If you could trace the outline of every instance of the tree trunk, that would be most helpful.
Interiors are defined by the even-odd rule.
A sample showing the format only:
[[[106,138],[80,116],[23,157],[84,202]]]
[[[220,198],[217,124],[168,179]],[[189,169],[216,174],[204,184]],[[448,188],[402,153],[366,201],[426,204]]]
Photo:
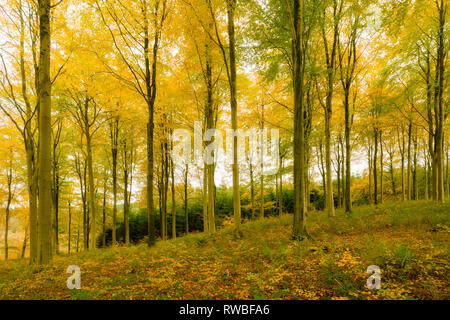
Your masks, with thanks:
[[[185,233],[188,234],[189,232],[189,225],[188,206],[188,178],[189,166],[189,162],[186,162],[185,166],[184,183],[184,201],[185,221]]]
[[[176,237],[176,209],[175,190],[175,186],[174,163],[172,157],[170,156],[171,186],[171,196],[172,204],[171,208],[172,224],[172,238],[175,239]],[[173,148],[173,143],[171,139],[171,151]]]
[[[283,166],[283,157],[280,156],[279,162],[280,160],[279,167],[279,190],[278,205],[279,203],[278,210],[278,214],[280,217],[283,213],[283,193],[282,195],[283,189]]]
[[[436,1],[439,17],[439,26],[437,36],[436,75],[435,98],[436,131],[435,138],[435,147],[437,174],[437,200],[440,204],[444,202],[444,161],[443,157],[444,137],[444,124],[446,113],[443,105],[445,61],[446,53],[444,52],[445,48],[444,37],[444,27],[446,23],[447,3],[444,4],[444,0],[440,0],[440,4]]]
[[[117,242],[117,233],[116,229],[117,221],[117,166],[118,144],[119,122],[119,118],[120,117],[116,116],[111,123],[110,128],[111,149],[112,163],[113,195],[113,210],[112,233],[112,246],[115,246]]]
[[[130,239],[129,216],[129,203],[128,188],[129,182],[128,184],[129,174],[129,157],[127,143],[126,139],[123,139],[123,177],[124,189],[123,193],[124,201],[124,230],[125,232],[124,237],[125,245],[128,246],[130,245]]]
[[[303,0],[294,0],[293,25],[292,33],[293,35],[293,49],[292,51],[293,69],[294,105],[294,197],[293,234],[292,239],[301,240],[308,236],[306,225],[305,186],[305,174],[304,169],[305,151],[304,144],[305,138],[303,92],[304,68],[303,35]]]
[[[336,162],[337,166],[336,170],[337,176],[337,207],[340,208],[341,206],[341,168],[340,149],[340,145],[341,144],[337,143],[337,157]]]
[[[239,188],[239,174],[238,151],[238,137],[233,133],[236,133],[238,128],[237,111],[237,99],[236,76],[236,64],[235,41],[234,12],[236,8],[236,0],[227,0],[228,35],[229,45],[229,77],[230,97],[231,119],[233,134],[233,162],[232,166],[233,184],[233,206],[235,230],[237,236],[241,235],[240,227],[241,223],[240,191]]]
[[[410,119],[408,127],[408,140],[407,159],[407,189],[408,191],[407,196],[407,200],[411,200],[412,191],[411,185],[412,187],[411,174],[411,145],[412,127],[412,123]]]
[[[377,205],[378,203],[378,181],[377,170],[378,150],[378,129],[374,128],[374,147],[373,166],[373,175],[374,181],[373,179],[374,185],[374,204]]]
[[[22,247],[21,254],[21,258],[24,258],[25,256],[26,249],[27,245],[28,237],[28,227],[25,227],[25,233],[23,242]]]
[[[345,202],[344,200],[345,206],[345,212],[351,212],[352,208],[351,193],[351,155],[350,134],[351,128],[350,117],[348,95],[347,96],[346,103],[344,103],[345,111],[345,154],[346,152],[345,161],[345,190],[344,194]]]
[[[265,140],[264,129],[264,106],[262,106],[261,120],[260,133],[260,186],[260,218],[264,218],[264,152],[263,148]]]
[[[4,244],[4,254],[5,260],[8,260],[8,239],[9,225],[10,213],[10,209],[12,198],[12,157],[10,160],[10,167],[7,174],[7,178],[8,194],[6,207],[5,214],[5,225]]]
[[[68,214],[69,218],[68,231],[68,253],[70,253],[71,245],[71,240],[72,232],[71,234],[72,226],[72,217],[71,206],[71,202],[69,199],[68,204]]]
[[[39,169],[38,181],[39,195],[38,208],[39,230],[39,244],[38,265],[44,265],[49,264],[52,259],[52,253],[51,240],[52,236],[51,229],[52,204],[51,187],[51,93],[50,66],[50,35],[51,7],[50,0],[42,0],[38,2],[39,26],[40,46],[39,69]]]
[[[96,247],[96,211],[95,190],[93,172],[92,150],[91,141],[91,135],[89,131],[90,130],[86,130],[86,136],[87,158],[88,173],[89,193],[89,201],[90,223],[90,228],[89,232],[90,242],[90,249],[95,251]],[[86,107],[87,109],[87,104]]]
[[[106,246],[106,187],[107,183],[106,174],[106,169],[105,171],[104,181],[103,190],[103,197],[102,216],[102,247],[105,248]]]
[[[250,160],[249,164],[250,178],[250,187],[251,205],[251,218],[252,220],[255,216],[255,196],[254,177],[253,166]]]
[[[379,135],[380,143],[380,204],[384,203],[383,202],[383,192],[384,194],[383,185],[384,170],[383,163],[383,142],[382,137],[382,133],[381,129]]]

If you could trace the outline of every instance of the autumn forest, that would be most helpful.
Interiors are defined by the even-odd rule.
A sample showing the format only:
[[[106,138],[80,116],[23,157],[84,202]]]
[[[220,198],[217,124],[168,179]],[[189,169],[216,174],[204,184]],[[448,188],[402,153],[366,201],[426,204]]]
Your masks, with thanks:
[[[445,0],[7,0],[0,1],[0,299],[254,299],[258,300],[367,299],[449,299],[450,181],[449,69],[450,7]]]

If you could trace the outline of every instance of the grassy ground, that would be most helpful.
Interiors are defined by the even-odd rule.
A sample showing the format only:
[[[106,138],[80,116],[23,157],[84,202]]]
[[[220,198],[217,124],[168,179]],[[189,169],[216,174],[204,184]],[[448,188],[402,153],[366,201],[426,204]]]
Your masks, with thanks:
[[[159,243],[149,250],[144,244],[128,248],[123,247],[76,254],[57,256],[52,265],[40,270],[30,268],[25,260],[0,262],[0,299],[450,299],[449,282],[450,204],[438,205],[423,201],[356,207],[353,213],[346,214],[338,209],[335,219],[329,219],[324,212],[309,213],[309,230],[313,239],[300,242],[290,241],[292,216],[288,215],[243,224],[243,239],[235,239],[231,228],[225,228],[213,236],[194,234],[174,240]],[[368,290],[365,286],[368,275],[365,271],[369,265],[378,265],[381,269],[381,290]],[[68,265],[78,265],[81,269],[81,290],[69,290],[66,286]]]

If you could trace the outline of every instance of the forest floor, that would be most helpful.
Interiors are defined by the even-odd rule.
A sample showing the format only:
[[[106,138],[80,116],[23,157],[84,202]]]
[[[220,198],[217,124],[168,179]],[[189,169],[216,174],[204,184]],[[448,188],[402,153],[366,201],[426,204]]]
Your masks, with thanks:
[[[449,254],[450,232],[450,204],[438,205],[428,201],[391,202],[383,205],[355,207],[351,215],[337,209],[335,219],[330,219],[325,212],[311,212],[308,217],[309,231],[313,239],[299,242],[290,240],[292,216],[288,215],[243,223],[243,238],[235,239],[232,227],[226,227],[213,235],[193,234],[164,242],[160,241],[150,250],[145,244],[129,247],[119,247],[75,254],[66,254],[55,257],[52,265],[42,269],[31,269],[26,260],[0,261],[0,299],[450,299],[449,284],[450,267]],[[78,265],[81,269],[81,290],[69,290],[65,284],[69,276],[66,272],[69,265]],[[378,265],[381,270],[381,289],[370,290],[365,287],[368,276],[366,270],[369,265]]]

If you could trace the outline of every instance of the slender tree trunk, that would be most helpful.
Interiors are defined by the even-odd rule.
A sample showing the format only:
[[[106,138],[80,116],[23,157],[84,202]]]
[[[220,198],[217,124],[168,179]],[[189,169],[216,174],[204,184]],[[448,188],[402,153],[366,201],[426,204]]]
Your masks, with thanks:
[[[384,192],[383,185],[384,172],[383,155],[383,142],[382,137],[382,133],[381,129],[379,135],[380,143],[380,204],[384,203],[383,202],[383,196]]]
[[[283,213],[283,171],[283,157],[280,156],[279,163],[279,185],[278,208],[278,214],[280,217]]]
[[[22,94],[24,98],[25,106],[25,110],[27,122],[24,128],[24,142],[26,154],[27,180],[27,188],[29,199],[28,201],[29,205],[30,251],[30,264],[35,264],[38,260],[38,249],[39,245],[38,240],[38,202],[37,187],[38,183],[37,166],[37,152],[34,140],[35,135],[32,129],[32,121],[34,114],[27,93],[27,78],[25,66],[25,23],[22,9],[19,10],[20,18],[20,64]],[[35,84],[37,90],[39,86],[38,75],[37,72],[35,75]]]
[[[345,202],[344,200],[345,206],[345,212],[351,212],[352,208],[351,193],[351,155],[350,134],[351,128],[350,117],[348,95],[347,96],[346,103],[344,104],[345,110],[345,154],[346,152],[345,161],[345,190],[344,194]]]
[[[435,136],[435,146],[437,173],[437,200],[440,204],[444,202],[444,154],[443,150],[444,146],[444,124],[446,113],[443,105],[445,61],[446,54],[444,51],[445,49],[444,36],[445,38],[444,29],[446,23],[447,7],[448,3],[443,0],[440,0],[440,4],[436,1],[439,17],[439,26],[437,36],[436,75],[435,98],[436,131]]]
[[[398,132],[399,147],[401,156],[401,181],[402,197],[402,201],[405,201],[405,187],[404,168],[404,158],[405,144],[404,133],[404,129],[402,125],[401,130],[401,139],[400,137],[400,133]]]
[[[372,147],[370,139],[367,140],[369,140],[368,143],[369,143],[368,148],[368,167],[369,171],[368,178],[369,176],[368,195],[368,203],[371,204],[372,204],[372,171],[373,173],[372,164]]]
[[[447,197],[450,197],[450,184],[449,167],[449,150],[450,146],[447,146],[447,159],[446,174],[447,190]]]
[[[322,186],[324,194],[324,206],[325,210],[327,206],[326,196],[327,192],[326,183],[325,169],[324,165],[323,152],[323,148],[322,139],[320,139],[319,152],[321,173],[322,179]]]
[[[106,185],[107,187],[106,171],[105,173],[103,189],[103,197],[102,216],[102,247],[105,248],[106,246]]]
[[[341,161],[340,144],[338,140],[337,147],[336,162],[337,166],[336,170],[337,178],[337,207],[340,208],[341,208],[342,204],[341,189],[341,169],[342,171],[341,165]]]
[[[93,167],[92,152],[91,139],[91,135],[88,129],[86,131],[87,162],[88,170],[89,195],[89,201],[90,223],[90,230],[89,234],[90,240],[90,249],[95,251],[96,247],[96,224],[97,220],[96,213],[95,188],[94,184]]]
[[[176,237],[176,209],[175,188],[175,180],[174,169],[175,171],[174,165],[173,158],[170,156],[171,186],[171,196],[172,204],[171,208],[172,224],[172,238],[175,239]],[[171,140],[171,151],[173,148],[173,143]]]
[[[112,246],[115,246],[117,242],[117,233],[116,229],[117,221],[117,166],[118,144],[119,122],[119,117],[117,116],[112,120],[110,129],[111,149],[112,163],[113,197],[113,210],[112,233]]]
[[[230,97],[231,119],[233,134],[233,162],[232,166],[233,184],[233,202],[234,222],[237,236],[241,235],[240,227],[241,223],[240,191],[239,188],[239,174],[238,151],[238,138],[236,134],[238,128],[237,111],[237,99],[236,76],[236,60],[234,16],[237,0],[227,0],[228,35],[229,45],[229,77]]]
[[[5,260],[8,260],[8,241],[9,225],[10,213],[10,209],[12,198],[12,157],[10,160],[10,167],[7,174],[7,178],[8,192],[6,208],[5,213],[5,225],[4,244],[4,254]]]
[[[68,253],[70,253],[71,247],[71,242],[72,232],[71,234],[72,228],[72,217],[71,206],[71,202],[69,198],[68,205],[68,214],[69,218],[68,225]]]
[[[255,196],[254,177],[254,172],[252,162],[251,164],[251,160],[249,164],[250,180],[250,187],[251,205],[251,218],[252,220],[255,216]]]
[[[208,188],[207,169],[206,165],[205,163],[203,170],[203,186],[202,184],[203,190],[202,196],[203,202],[203,231],[209,233],[210,231],[209,227],[208,208]]]
[[[413,188],[412,186],[414,200],[418,200],[418,190],[417,171],[417,127],[415,131],[414,129],[413,146],[413,165],[412,178],[412,182]]]
[[[427,152],[428,151],[424,150],[424,198],[425,200],[429,200],[429,196],[428,185],[429,184],[428,179],[429,172],[428,167],[428,161]]]
[[[395,177],[394,173],[393,156],[393,152],[389,152],[390,170],[390,179],[391,177],[392,190],[393,198],[396,199],[396,190]]]
[[[189,232],[189,225],[188,206],[188,178],[189,166],[189,162],[186,162],[185,166],[184,183],[184,201],[185,221],[185,233],[188,234]]]
[[[374,204],[377,205],[378,203],[378,181],[377,170],[378,150],[378,130],[376,127],[374,130],[374,147],[373,164],[373,168],[374,196]]]
[[[292,52],[293,56],[293,75],[294,97],[294,188],[294,204],[293,227],[293,239],[300,240],[308,236],[306,225],[305,186],[305,167],[304,163],[305,157],[305,151],[304,144],[305,138],[303,92],[304,70],[303,33],[303,0],[294,0],[293,24],[293,28],[292,32],[293,36],[293,48]]]
[[[22,247],[21,254],[21,258],[24,258],[25,256],[26,249],[27,245],[28,237],[28,231],[29,227],[27,227],[29,226],[25,227],[25,233],[23,242]]]
[[[52,203],[51,188],[51,93],[50,66],[50,32],[51,10],[50,0],[40,0],[38,4],[40,47],[39,68],[39,134],[39,171],[38,180],[39,196],[38,207],[39,229],[39,244],[38,265],[44,265],[48,264],[52,261],[51,230]]]
[[[147,200],[148,222],[148,246],[154,246],[156,237],[155,232],[154,210],[153,201],[153,183],[154,171],[153,146],[154,124],[154,106],[156,95],[157,57],[158,57],[159,40],[162,23],[158,26],[157,18],[157,14],[155,15],[154,26],[155,32],[152,55],[152,66],[150,70],[149,47],[149,23],[147,13],[147,1],[143,0],[144,26],[144,44],[145,78],[145,85],[146,91],[145,100],[147,104],[148,113],[147,134]],[[163,9],[161,15],[165,16],[165,0],[163,0]],[[159,1],[157,1],[155,5],[155,10],[158,14],[159,5]],[[162,17],[160,21],[164,21]]]
[[[333,36],[331,48],[331,53],[328,49],[328,42],[324,27],[322,27],[322,35],[325,48],[326,63],[327,69],[327,88],[325,112],[325,154],[326,176],[326,199],[328,215],[331,217],[335,216],[332,178],[331,161],[331,133],[332,111],[332,102],[334,87],[335,65],[338,41],[339,33],[339,26],[340,14],[342,7],[342,1],[339,7],[336,1],[333,2]]]
[[[260,133],[260,186],[260,218],[264,218],[264,151],[263,149],[265,137],[264,132],[264,106],[262,106],[261,122]]]
[[[407,200],[411,200],[412,191],[411,171],[411,144],[412,128],[412,124],[411,119],[408,126],[408,140],[407,159],[407,189],[408,191],[407,196]]]
[[[124,205],[124,228],[125,230],[124,239],[126,246],[130,246],[130,239],[129,216],[129,198],[128,194],[129,178],[129,156],[127,142],[125,138],[123,141],[123,160],[124,162],[123,175],[124,191],[123,189]]]

